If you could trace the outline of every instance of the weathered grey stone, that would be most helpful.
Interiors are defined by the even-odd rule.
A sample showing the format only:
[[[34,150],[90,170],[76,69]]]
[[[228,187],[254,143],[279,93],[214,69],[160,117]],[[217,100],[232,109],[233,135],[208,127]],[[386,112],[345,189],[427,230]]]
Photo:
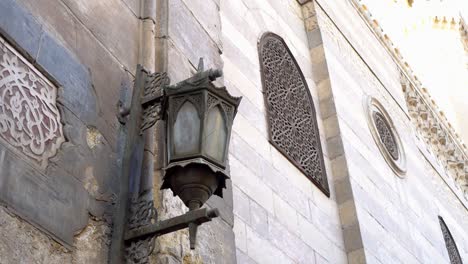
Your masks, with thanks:
[[[331,263],[326,260],[326,259],[316,252],[315,257],[315,263],[318,264],[326,264]]]
[[[327,139],[330,138],[337,136],[340,134],[339,124],[338,122],[338,118],[336,115],[332,115],[323,120],[324,130],[324,134],[325,134]]]
[[[309,31],[308,30],[307,35],[309,46],[310,48],[314,48],[322,44],[323,43],[321,33],[319,29],[314,29],[316,30]]]
[[[247,223],[250,223],[250,203],[249,199],[242,190],[241,190],[236,186],[234,184],[233,190],[234,210],[234,214]]]
[[[354,200],[349,200],[339,205],[340,219],[341,223],[344,228],[351,225],[356,223],[357,219],[355,204]]]
[[[231,135],[230,148],[230,153],[239,160],[244,161],[250,161],[248,165],[249,165],[252,171],[256,173],[259,177],[263,177],[264,175],[262,172],[264,159],[259,155],[258,155],[256,151],[243,140],[237,133],[233,132]]]
[[[172,83],[176,83],[181,81],[191,76],[195,70],[196,64],[195,68],[186,57],[175,47],[173,42],[169,42],[168,47],[168,57],[172,58],[168,62],[168,73]]]
[[[329,97],[329,98],[322,100],[319,103],[320,113],[323,119],[326,119],[332,116],[332,115],[336,115],[336,109],[333,97]]]
[[[138,36],[139,32],[138,27],[138,20],[134,15],[121,0],[91,1],[83,1],[63,0],[64,4],[69,7],[71,11],[96,38],[128,69],[133,72],[136,70],[137,58]]]
[[[255,264],[256,262],[252,259],[249,257],[244,253],[239,250],[236,250],[236,255],[237,263],[250,264]]]
[[[249,228],[247,228],[247,247],[248,256],[258,263],[278,263],[291,264],[295,262],[287,256],[286,256],[284,252],[273,245],[271,240],[267,240],[262,238]]]
[[[321,62],[314,64],[312,70],[313,68],[313,75],[315,82],[319,82],[328,78],[329,78],[328,67],[326,62],[325,60]]]
[[[233,207],[233,192],[232,185],[231,181],[226,181],[226,189],[223,190],[223,198],[216,196],[212,196],[206,203],[209,207],[218,209],[220,213],[220,217],[228,224],[232,226],[234,222]]]
[[[334,159],[334,158],[339,156],[343,154],[344,150],[343,148],[343,144],[340,136],[336,136],[338,137],[329,138],[327,141],[327,145],[329,156],[330,159]]]
[[[59,41],[59,42],[74,53],[77,40],[77,28],[81,24],[78,20],[61,1],[57,2],[53,2],[45,0],[30,1],[24,0],[16,0],[17,2],[22,4],[41,24],[44,31],[46,31]]]
[[[24,8],[20,6],[13,0],[5,0],[0,3],[0,33],[6,38],[16,44],[15,47],[23,51],[25,56],[31,59],[34,59],[39,49],[39,45],[42,33],[42,26],[35,20],[31,14],[27,12]]]
[[[305,4],[312,1],[309,0],[298,0],[296,1],[300,4]]]
[[[85,189],[80,186],[80,182],[58,167],[50,168],[47,175],[41,173],[31,168],[25,163],[20,161],[0,144],[0,150],[2,158],[1,163],[2,170],[0,172],[0,198],[2,202],[12,206],[19,215],[51,233],[60,240],[70,245],[73,243],[73,233],[77,230],[85,226],[87,222],[87,213],[86,208],[88,204],[88,195]]]
[[[230,158],[231,174],[231,179],[240,189],[246,193],[258,193],[250,198],[255,201],[268,211],[273,214],[273,192],[258,178],[235,158]]]
[[[247,248],[246,229],[246,223],[242,220],[236,216],[235,215],[234,221],[235,221],[233,229],[233,231],[235,235],[235,242],[236,250],[240,250],[243,252],[247,252]]]
[[[81,119],[86,122],[93,124],[96,117],[96,100],[88,71],[69,51],[55,41],[51,35],[44,34],[41,43],[41,49],[37,58],[37,63],[43,68],[56,80],[57,80],[64,89],[60,89],[59,100],[63,101],[64,105]]]
[[[223,44],[224,48],[223,52],[223,56],[226,56],[230,61],[237,69],[241,73],[253,84],[257,90],[262,90],[261,81],[261,77],[257,70],[251,70],[259,67],[258,60],[258,55],[254,57],[247,54],[244,55],[243,49],[239,47],[233,42],[237,41],[234,39],[224,39]],[[255,44],[251,44],[249,49],[254,51],[253,55],[257,53]],[[227,80],[236,77],[234,76],[227,76]]]
[[[348,260],[350,264],[361,264],[368,263],[370,262],[366,262],[366,258],[364,249],[359,249],[348,253]]]
[[[124,2],[134,15],[137,17],[140,15],[140,5],[141,1],[137,0],[123,0]],[[156,14],[155,12],[154,16]]]
[[[263,112],[250,101],[249,98],[243,98],[242,103],[239,105],[238,112],[244,116],[250,123],[254,125],[257,130],[264,134],[267,134],[267,122],[266,117],[265,117]],[[231,92],[232,91],[232,87],[230,87]]]
[[[321,101],[334,98],[333,97],[330,83],[330,79],[328,78],[317,83],[316,88],[317,86],[317,91],[320,102]]]
[[[269,237],[268,236],[268,215],[265,209],[260,206],[255,202],[254,201],[250,201],[250,216],[251,220],[250,225],[252,228],[252,230],[261,236],[265,238]]]
[[[274,210],[274,218],[284,226],[292,233],[297,234],[299,233],[298,224],[298,218],[296,210],[293,208],[287,203],[281,199],[278,195],[274,194],[273,196]]]
[[[181,0],[174,0],[169,3],[169,22],[169,36],[176,46],[189,61],[194,66],[198,65],[199,58],[203,56],[205,63],[205,67],[210,68],[208,67],[222,68],[222,62],[219,56],[220,52],[216,45],[194,17],[190,11]]]
[[[0,233],[2,234],[2,238],[0,241],[0,262],[3,263],[39,263],[37,262],[56,264],[67,262],[68,263],[72,263],[72,257],[69,250],[68,250],[50,238],[42,232],[16,216],[2,207],[0,207]]]
[[[335,181],[334,187],[335,185],[336,193],[337,203],[340,204],[353,199],[352,187],[351,186],[349,178],[346,178],[341,180]]]
[[[221,20],[219,15],[217,15],[219,11],[219,3],[216,3],[215,0],[209,0],[201,2],[183,0],[188,9],[192,12],[196,20],[201,24],[203,28],[209,35],[216,44],[219,50],[222,51],[223,49],[223,44],[221,41]]]
[[[315,259],[315,253],[311,247],[306,244],[297,236],[285,229],[285,227],[280,224],[275,220],[270,220],[269,225],[270,241],[279,249],[292,259],[295,263],[314,263]]]
[[[109,242],[111,230],[107,223],[100,221],[100,222],[91,220],[86,227],[79,233],[75,236],[74,244],[75,248],[72,254],[72,263],[80,263],[84,264],[89,263],[103,263],[107,262],[108,256]]]
[[[360,228],[358,223],[355,224],[347,227],[343,230],[343,235],[345,244],[345,248],[347,252],[350,252],[361,249],[363,247],[363,243],[360,231]]]
[[[312,224],[319,229],[322,234],[335,245],[340,249],[344,249],[344,245],[342,235],[342,225],[338,216],[338,212],[332,214],[325,212],[319,203],[315,204],[309,200],[311,215],[309,219],[305,218],[306,221]],[[299,222],[305,219],[299,218]]]

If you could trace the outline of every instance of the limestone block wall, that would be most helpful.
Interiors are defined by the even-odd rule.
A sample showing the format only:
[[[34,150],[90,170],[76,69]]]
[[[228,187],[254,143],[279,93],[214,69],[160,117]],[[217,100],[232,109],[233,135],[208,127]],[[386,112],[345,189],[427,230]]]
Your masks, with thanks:
[[[224,81],[230,92],[243,97],[234,125],[230,150],[230,160],[234,201],[234,230],[236,242],[237,263],[347,263],[333,183],[333,173],[330,166],[330,154],[325,141],[325,131],[318,100],[318,91],[313,74],[314,68],[309,49],[310,37],[306,32],[301,6],[295,0],[281,1],[227,1],[221,1],[221,16],[224,71]],[[307,81],[316,109],[319,128],[331,192],[330,199],[326,196],[274,147],[268,141],[265,106],[262,89],[257,43],[265,32],[273,32],[283,38],[295,57]]]
[[[349,260],[352,263],[450,263],[437,216],[443,217],[454,238],[463,261],[467,260],[468,217],[466,203],[453,193],[438,173],[444,173],[435,160],[424,155],[424,146],[417,140],[407,111],[406,104],[400,82],[400,73],[397,64],[372,33],[349,1],[318,1],[317,17],[322,34],[331,82],[333,100],[339,125],[336,131],[342,139],[342,147],[347,166],[344,175],[349,178],[348,189],[353,190],[342,199],[351,205],[353,214],[344,219],[353,218],[357,224],[356,232],[345,232],[346,246],[354,250],[361,251],[361,258]],[[406,153],[407,165],[406,175],[402,178],[397,177],[385,161],[371,135],[367,122],[363,101],[366,96],[373,96],[382,103],[389,113],[401,138]]]
[[[7,140],[0,143],[0,233],[2,238],[0,242],[0,263],[106,263],[109,243],[111,205],[117,191],[119,168],[119,123],[115,115],[117,102],[126,91],[130,90],[137,60],[139,35],[138,1],[105,0],[101,1],[47,1],[1,0],[0,5],[0,46],[4,47],[3,40],[25,58],[31,67],[43,74],[58,90],[57,101],[65,142],[60,145],[56,155],[48,160],[43,168],[29,162],[20,151],[13,152]]]
[[[157,41],[157,64],[162,62],[164,55],[167,59],[166,69],[173,85],[176,83],[192,76],[196,71],[200,58],[203,57],[205,69],[212,68],[223,69],[221,34],[220,5],[219,1],[213,0],[200,1],[182,0],[157,1],[158,6]],[[227,181],[227,187],[223,193],[223,198],[212,196],[205,206],[218,208],[220,212],[220,217],[202,225],[198,229],[196,250],[190,250],[189,243],[188,229],[182,230],[159,237],[156,242],[156,247],[151,258],[152,263],[236,263],[233,226],[232,193],[231,181]],[[178,197],[174,197],[172,191],[168,190],[158,191],[162,183],[161,169],[164,165],[160,159],[155,165],[155,203],[158,209],[159,219],[165,219],[180,215],[189,210]],[[160,123],[157,130],[159,142],[164,141],[162,123]],[[222,79],[218,79],[215,83],[219,86],[223,85]]]

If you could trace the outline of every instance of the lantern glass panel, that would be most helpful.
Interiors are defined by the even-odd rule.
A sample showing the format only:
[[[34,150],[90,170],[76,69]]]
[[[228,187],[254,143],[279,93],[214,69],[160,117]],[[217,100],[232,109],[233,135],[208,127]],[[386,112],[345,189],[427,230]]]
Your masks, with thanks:
[[[186,155],[193,154],[199,151],[200,127],[200,120],[198,112],[196,108],[190,101],[186,101],[180,108],[177,114],[173,129],[173,133],[174,155],[178,156],[182,155]]]
[[[223,163],[226,144],[227,133],[226,128],[226,122],[223,116],[222,110],[219,105],[210,109],[208,113],[204,136],[204,146],[203,148],[206,154],[211,157],[222,163]]]

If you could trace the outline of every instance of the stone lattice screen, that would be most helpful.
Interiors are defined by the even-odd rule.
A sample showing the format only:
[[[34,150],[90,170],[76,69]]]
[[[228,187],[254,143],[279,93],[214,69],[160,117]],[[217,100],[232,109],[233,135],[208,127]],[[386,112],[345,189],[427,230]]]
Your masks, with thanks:
[[[329,195],[329,190],[324,163],[314,104],[304,77],[296,61],[282,38],[272,33],[267,33],[262,38],[259,44],[259,56],[266,108],[269,137],[270,143],[288,159],[326,194]]]
[[[455,242],[448,228],[443,219],[439,215],[439,221],[442,233],[444,238],[445,244],[447,249],[451,264],[463,264],[462,260]]]

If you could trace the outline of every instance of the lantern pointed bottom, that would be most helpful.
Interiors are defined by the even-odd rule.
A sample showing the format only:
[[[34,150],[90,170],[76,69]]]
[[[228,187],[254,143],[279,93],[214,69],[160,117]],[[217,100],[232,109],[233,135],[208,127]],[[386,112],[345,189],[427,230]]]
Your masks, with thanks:
[[[226,179],[229,178],[220,171],[213,170],[211,167],[205,164],[191,163],[184,166],[174,166],[166,169],[164,181],[160,189],[171,189],[174,195],[179,197],[190,210],[194,210],[203,206],[208,199],[214,194],[222,197],[222,189],[226,187]]]

